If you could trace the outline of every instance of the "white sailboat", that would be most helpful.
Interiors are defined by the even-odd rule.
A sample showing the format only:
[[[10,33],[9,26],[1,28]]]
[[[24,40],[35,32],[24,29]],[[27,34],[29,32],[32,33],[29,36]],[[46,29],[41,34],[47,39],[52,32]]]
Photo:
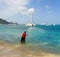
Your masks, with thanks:
[[[25,25],[28,26],[36,26],[36,24],[32,22],[33,16],[32,14],[31,17],[30,22]]]

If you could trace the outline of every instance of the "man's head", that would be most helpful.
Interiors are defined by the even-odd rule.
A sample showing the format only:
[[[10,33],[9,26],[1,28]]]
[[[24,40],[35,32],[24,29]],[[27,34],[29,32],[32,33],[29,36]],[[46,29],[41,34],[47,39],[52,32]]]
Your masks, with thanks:
[[[26,33],[26,31],[23,32]]]

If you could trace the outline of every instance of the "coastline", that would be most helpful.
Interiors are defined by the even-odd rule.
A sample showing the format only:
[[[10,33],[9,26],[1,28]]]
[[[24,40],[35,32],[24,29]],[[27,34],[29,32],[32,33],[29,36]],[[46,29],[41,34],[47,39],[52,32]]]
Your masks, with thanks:
[[[60,55],[58,54],[51,53],[43,50],[36,50],[35,47],[31,47],[31,46],[28,47],[27,45],[23,44],[12,45],[5,43],[0,42],[0,56],[3,57],[60,57]]]

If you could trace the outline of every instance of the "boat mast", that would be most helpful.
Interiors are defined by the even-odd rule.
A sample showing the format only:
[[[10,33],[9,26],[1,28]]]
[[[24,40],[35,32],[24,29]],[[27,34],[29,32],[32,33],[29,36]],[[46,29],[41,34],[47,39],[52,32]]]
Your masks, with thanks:
[[[31,13],[31,23],[33,23],[33,15]]]

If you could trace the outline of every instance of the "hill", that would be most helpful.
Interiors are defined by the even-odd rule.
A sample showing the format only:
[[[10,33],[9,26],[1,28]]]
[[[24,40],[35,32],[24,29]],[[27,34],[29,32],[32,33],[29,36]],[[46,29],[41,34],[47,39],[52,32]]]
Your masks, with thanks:
[[[17,23],[9,22],[1,18],[0,19],[0,24],[13,24],[17,25]]]
[[[7,21],[2,19],[1,17],[0,19],[0,24],[9,24],[9,22],[7,22]]]

